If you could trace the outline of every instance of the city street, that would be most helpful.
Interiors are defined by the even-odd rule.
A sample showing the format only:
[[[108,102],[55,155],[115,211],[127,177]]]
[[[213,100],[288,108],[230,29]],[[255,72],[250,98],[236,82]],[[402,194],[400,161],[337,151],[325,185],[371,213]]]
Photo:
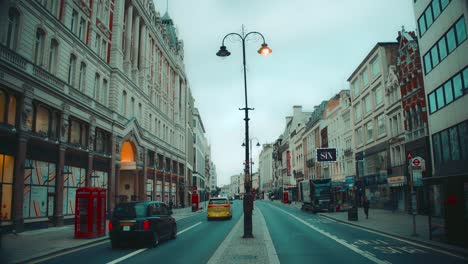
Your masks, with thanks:
[[[440,263],[444,262],[455,263],[465,263],[463,259],[451,253],[435,249],[368,231],[338,222],[316,215],[302,211],[294,206],[268,201],[255,201],[254,215],[259,209],[265,219],[268,230],[280,263],[344,263],[409,263]],[[47,259],[43,259],[36,263],[81,263],[85,260],[89,263],[146,263],[160,261],[171,263],[207,263],[221,245],[239,220],[242,220],[242,201],[236,200],[233,204],[233,218],[229,221],[207,221],[205,212],[200,213],[178,220],[178,236],[176,240],[165,241],[155,248],[146,248],[140,245],[131,245],[122,249],[112,250],[108,239],[96,245],[73,252],[64,252],[59,256]],[[241,254],[233,263],[254,263]],[[242,231],[233,235],[239,239],[242,235]],[[230,247],[237,247],[241,243],[226,245]],[[253,230],[262,229],[258,224]]]

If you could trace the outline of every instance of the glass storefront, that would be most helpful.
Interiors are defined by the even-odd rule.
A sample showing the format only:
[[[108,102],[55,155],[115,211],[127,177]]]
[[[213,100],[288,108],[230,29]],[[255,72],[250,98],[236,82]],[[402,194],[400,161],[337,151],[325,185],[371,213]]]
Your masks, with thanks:
[[[147,179],[146,188],[146,198],[148,201],[152,201],[153,199],[153,186],[154,182],[153,179]]]
[[[66,172],[64,175],[63,208],[63,215],[73,215],[75,212],[75,208],[76,192],[77,188],[85,186],[86,172],[85,168],[74,167],[65,165],[64,170]]]
[[[56,169],[56,165],[57,164],[43,161],[33,160],[26,159],[25,164],[24,176],[23,207],[23,218],[29,218],[53,216],[53,212],[55,195]]]
[[[1,220],[12,220],[12,208],[13,186],[14,162],[14,157],[9,155],[0,154],[0,190],[1,214],[0,216]]]

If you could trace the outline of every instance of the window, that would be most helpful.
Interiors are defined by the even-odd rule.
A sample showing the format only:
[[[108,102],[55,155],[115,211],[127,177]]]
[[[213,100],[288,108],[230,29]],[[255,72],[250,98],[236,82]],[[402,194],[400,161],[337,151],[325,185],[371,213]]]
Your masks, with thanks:
[[[451,28],[446,35],[448,46],[448,53],[451,53],[456,47],[456,43],[455,32],[454,28]]]
[[[138,105],[138,117],[140,120],[142,117],[142,105],[140,102]],[[139,121],[142,122],[141,120]]]
[[[449,161],[450,159],[449,139],[448,131],[446,130],[441,133],[441,146],[445,146],[442,148],[441,147],[442,153],[442,158],[444,162]]]
[[[360,103],[357,103],[355,106],[355,120],[358,121],[361,119],[361,108]]]
[[[56,72],[57,61],[58,55],[58,43],[56,39],[52,39],[51,42],[49,56],[49,62],[48,64],[50,73],[55,74]]]
[[[19,21],[20,15],[17,9],[13,8],[10,8],[9,11],[8,25],[6,42],[6,46],[10,49],[15,50],[17,45],[18,36],[19,28]]]
[[[2,195],[2,206],[0,210],[2,220],[12,220],[12,212],[13,190],[13,180],[15,159],[13,156],[2,154],[0,154],[0,188],[1,188],[0,192]]]
[[[432,12],[432,8],[430,5],[426,10],[424,14],[426,21],[426,25],[428,29],[432,24],[434,20],[433,19]]]
[[[96,133],[95,140],[95,151],[105,154],[111,153],[110,152],[110,134],[103,130],[98,128],[96,128],[96,130],[95,135]]]
[[[54,195],[49,196],[48,194],[49,190],[54,190],[55,188],[57,171],[56,170],[56,164],[43,161],[26,159],[25,162],[24,180],[23,205],[23,214],[24,218],[28,218],[53,216],[54,200]]]
[[[68,71],[68,78],[67,83],[72,86],[74,86],[75,73],[76,69],[76,59],[75,55],[71,54],[70,57]]]
[[[86,88],[86,65],[83,61],[80,66],[79,76],[78,85],[78,89],[83,92],[85,92]]]
[[[437,134],[433,135],[433,147],[435,163],[438,164],[440,164],[442,160],[441,148],[440,141],[440,134]]]
[[[426,26],[425,19],[424,15],[422,16],[418,19],[418,21],[420,36],[421,36],[425,33],[427,29]]]
[[[366,113],[366,115],[370,113],[372,109],[371,104],[370,95],[367,95],[364,99],[365,115]]]
[[[463,160],[468,160],[468,126],[467,122],[462,122],[464,123],[459,124],[458,128],[459,128],[460,145],[461,147],[460,152],[461,150],[461,156]]]
[[[130,116],[133,117],[135,116],[135,100],[132,96],[131,101],[131,109],[130,109],[131,111]]]
[[[127,95],[126,91],[123,91],[123,93],[121,105],[121,111],[124,116],[127,116]]]
[[[354,93],[354,98],[356,98],[359,94],[359,84],[358,86],[356,81],[355,80],[352,84],[352,86]]]
[[[434,0],[432,3],[431,7],[432,7],[433,14],[434,18],[436,18],[440,15],[441,11],[439,0]]]
[[[457,39],[457,44],[458,46],[466,39],[467,35],[465,24],[465,21],[463,16],[457,23],[456,22],[455,28]]]
[[[83,41],[85,40],[85,32],[86,22],[84,18],[81,18],[80,21],[78,34],[78,38]]]
[[[445,38],[443,38],[439,40],[438,45],[439,50],[440,60],[442,60],[446,58],[448,53],[447,48],[446,42]]]
[[[445,106],[444,92],[443,89],[439,89],[436,91],[437,103],[439,109],[444,106]]]
[[[69,142],[73,144],[77,144],[83,146],[87,146],[88,130],[88,125],[85,123],[74,118],[71,118],[70,127],[70,135]]]
[[[35,128],[35,132],[43,134],[48,135],[49,131],[50,113],[50,111],[46,108],[42,106],[38,106],[36,111]]]
[[[103,79],[103,82],[101,92],[100,101],[103,105],[107,105],[107,101],[108,87],[108,83],[106,79]]]
[[[43,29],[38,28],[36,32],[36,36],[34,52],[34,57],[33,62],[37,65],[42,65],[43,61],[44,45],[45,37],[45,33]]]
[[[366,124],[366,138],[368,143],[373,141],[374,137],[373,132],[373,122],[371,121]]]
[[[99,88],[100,84],[100,76],[97,72],[95,75],[95,78],[93,90],[93,95],[94,99],[99,101],[100,99],[99,97],[100,93],[100,89],[99,91],[100,87]]]
[[[77,27],[76,27],[78,19],[78,12],[75,10],[73,10],[72,13],[70,26],[70,30],[75,34],[77,33],[76,30]]]
[[[101,50],[100,57],[104,60],[106,60],[107,54],[107,43],[105,39],[102,39]]]
[[[2,90],[0,90],[0,123],[3,123],[5,120],[5,116],[7,104],[7,94]]]
[[[357,144],[358,146],[363,144],[363,134],[362,127],[359,127],[356,132]]]
[[[379,59],[377,56],[377,59],[376,57],[372,63],[372,73],[373,77],[376,77],[380,72]]]
[[[439,55],[437,45],[435,45],[431,50],[432,65],[434,66],[438,65],[440,60],[439,59]]]
[[[453,95],[452,82],[449,80],[450,81],[446,82],[443,88],[443,89],[445,93],[445,99],[447,104],[450,104],[453,100],[454,99]]]
[[[153,120],[152,119],[152,115],[150,112],[149,117],[149,131],[152,131],[152,124]]]
[[[382,114],[378,116],[377,121],[378,130],[377,132],[379,137],[385,134],[386,133],[385,124],[385,116],[386,115]]]
[[[427,53],[424,57],[424,62],[425,70],[426,74],[430,72],[432,70],[432,66],[431,62],[430,53]]]
[[[454,93],[454,97],[457,98],[461,97],[463,94],[463,87],[461,74],[454,75],[456,76],[452,78],[453,84]]]
[[[451,0],[440,0],[441,6],[443,11],[445,9]]]
[[[458,135],[457,126],[449,128],[450,146],[451,154],[450,152],[451,160],[460,160],[460,146],[458,138]]]
[[[101,37],[96,31],[95,38],[95,43],[94,47],[96,54],[100,55],[101,51]]]
[[[364,69],[362,73],[361,74],[362,81],[363,87],[363,89],[367,86],[369,82],[368,77],[367,69]]]
[[[463,70],[464,88],[467,89],[468,89],[468,68],[466,68]]]
[[[381,85],[379,85],[375,90],[374,97],[375,95],[375,105],[377,106],[383,103],[383,89]]]

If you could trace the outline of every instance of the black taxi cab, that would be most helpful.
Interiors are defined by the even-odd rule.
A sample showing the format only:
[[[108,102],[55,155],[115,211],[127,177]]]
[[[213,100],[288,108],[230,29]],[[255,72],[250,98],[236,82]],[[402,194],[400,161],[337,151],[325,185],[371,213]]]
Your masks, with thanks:
[[[122,243],[130,243],[140,241],[146,242],[149,246],[153,247],[157,246],[162,239],[175,239],[177,235],[177,227],[175,219],[171,216],[172,212],[165,203],[156,201],[144,201],[140,202],[127,202],[118,204],[114,209],[111,220],[109,222],[109,235],[112,248],[116,248],[120,247]]]

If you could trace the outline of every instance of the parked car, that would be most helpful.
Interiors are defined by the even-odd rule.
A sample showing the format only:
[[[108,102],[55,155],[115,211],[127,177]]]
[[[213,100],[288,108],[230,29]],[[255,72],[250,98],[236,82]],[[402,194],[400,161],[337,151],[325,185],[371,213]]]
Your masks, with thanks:
[[[231,203],[228,198],[211,198],[208,203],[207,216],[207,221],[217,218],[223,218],[232,219],[232,212]]]
[[[165,203],[154,201],[144,201],[140,202],[127,202],[118,204],[114,209],[111,220],[109,222],[109,235],[112,248],[119,248],[123,242],[142,241],[153,247],[157,246],[162,239],[175,239],[177,235],[177,227],[175,219],[171,216],[172,212]]]

